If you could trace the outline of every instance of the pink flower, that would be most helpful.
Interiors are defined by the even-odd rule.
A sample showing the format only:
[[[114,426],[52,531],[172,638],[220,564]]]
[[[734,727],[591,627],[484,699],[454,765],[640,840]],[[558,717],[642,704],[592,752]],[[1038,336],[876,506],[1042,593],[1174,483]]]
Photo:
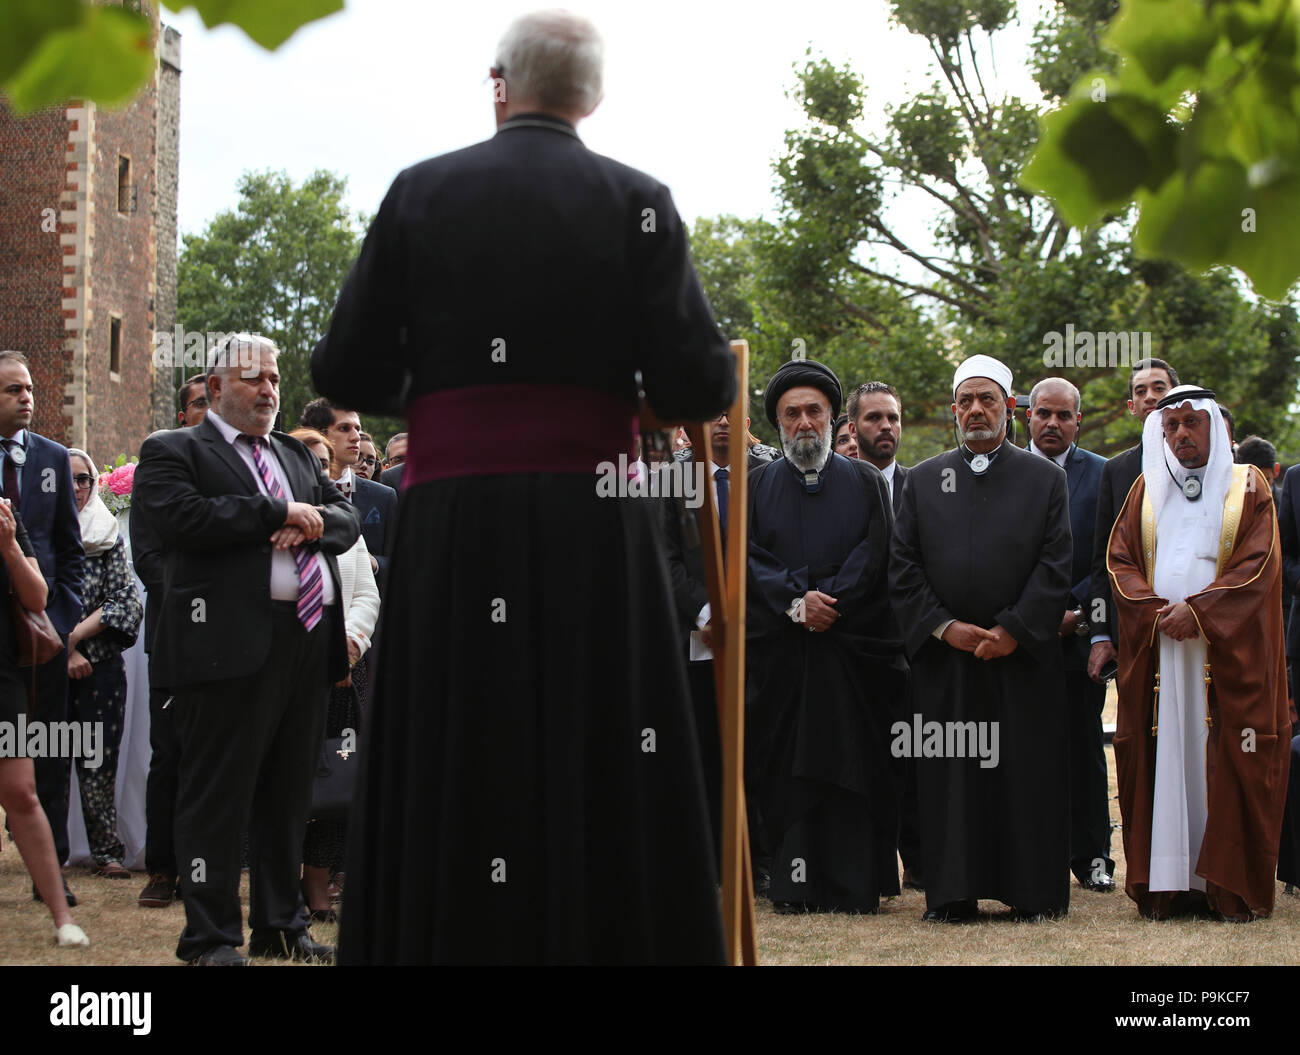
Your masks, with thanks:
[[[111,472],[101,475],[98,481],[100,488],[107,486],[116,495],[128,495],[132,494],[134,472],[136,467],[136,463],[128,463],[115,469]]]

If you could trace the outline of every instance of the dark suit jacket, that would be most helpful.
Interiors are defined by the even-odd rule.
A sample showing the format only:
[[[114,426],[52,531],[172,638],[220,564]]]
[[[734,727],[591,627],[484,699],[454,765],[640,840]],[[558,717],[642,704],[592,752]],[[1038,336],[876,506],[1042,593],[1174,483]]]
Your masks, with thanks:
[[[697,628],[696,624],[699,613],[708,600],[701,548],[698,541],[688,544],[683,538],[680,512],[682,505],[677,499],[664,500],[664,525],[666,550],[674,603],[678,614],[684,648],[689,649],[689,634]],[[769,463],[748,453],[747,458],[747,471],[751,472]],[[699,508],[687,511],[696,519],[698,529],[700,513]]]
[[[402,491],[402,482],[405,465],[403,462],[382,471],[379,477],[379,482],[397,492]]]
[[[1286,653],[1288,658],[1293,660],[1300,659],[1300,621],[1297,617],[1297,611],[1300,607],[1300,596],[1296,596],[1300,588],[1300,464],[1292,467],[1285,474],[1277,512],[1282,553],[1284,584],[1292,590],[1291,608],[1286,630]]]
[[[1092,594],[1092,573],[1094,554],[1094,536],[1097,529],[1097,510],[1107,459],[1075,446],[1067,459],[1066,469],[1073,551],[1070,576],[1071,588],[1068,603],[1072,606],[1084,605],[1086,618],[1090,618],[1088,607]],[[1086,670],[1091,634],[1086,638],[1074,635],[1062,640],[1066,670]]]
[[[81,595],[84,572],[84,555],[68,450],[60,444],[34,433],[26,431],[26,460],[21,469],[19,511],[47,585],[48,595],[45,611],[64,640],[81,619],[83,607]]]
[[[137,502],[132,509],[129,525],[132,564],[145,589],[144,646],[146,653],[152,653],[153,641],[165,586],[164,559],[162,542],[142,507]]]
[[[1105,617],[1106,626],[1094,625],[1093,635],[1107,632],[1112,642],[1118,643],[1118,632],[1116,616],[1111,600],[1110,582],[1106,570],[1106,554],[1111,531],[1129,492],[1142,471],[1142,448],[1139,444],[1107,461],[1103,468],[1097,499],[1097,513],[1094,531],[1092,568],[1090,584],[1091,597],[1088,605],[1090,622],[1099,602]]]
[[[361,532],[369,552],[376,559],[378,566],[377,579],[381,590],[386,579],[387,564],[397,526],[397,492],[384,484],[360,478],[354,475],[354,490],[352,503],[361,524]]]
[[[261,670],[268,661],[272,616],[270,584],[272,548],[268,537],[284,523],[288,499],[263,495],[250,469],[209,418],[193,428],[153,434],[145,441],[135,479],[134,499],[154,527],[163,546],[166,587],[153,641],[151,672],[161,684],[173,687],[243,677]],[[351,547],[361,530],[353,508],[321,472],[318,460],[298,441],[273,431],[269,441],[288,479],[295,499],[323,507],[323,538],[307,545],[322,555],[335,584],[336,598],[341,598],[336,555]],[[329,620],[335,639],[330,646],[330,683],[344,678],[348,665],[343,619]]]

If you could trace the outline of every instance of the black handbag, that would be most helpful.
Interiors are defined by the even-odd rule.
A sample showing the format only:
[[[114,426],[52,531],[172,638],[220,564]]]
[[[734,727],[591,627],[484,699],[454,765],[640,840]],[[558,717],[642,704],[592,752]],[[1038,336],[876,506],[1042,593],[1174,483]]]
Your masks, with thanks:
[[[323,743],[313,785],[310,821],[346,821],[356,786],[360,759],[355,743],[355,735],[346,739],[347,747],[344,738],[326,738]]]

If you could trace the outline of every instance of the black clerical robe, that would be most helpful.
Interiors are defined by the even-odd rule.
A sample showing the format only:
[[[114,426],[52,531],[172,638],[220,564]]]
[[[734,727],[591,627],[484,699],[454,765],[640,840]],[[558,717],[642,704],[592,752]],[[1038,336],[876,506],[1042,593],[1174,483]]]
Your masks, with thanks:
[[[366,414],[407,408],[410,434],[397,532],[379,632],[372,700],[361,735],[362,771],[349,831],[348,906],[340,926],[340,958],[349,964],[719,962],[724,958],[716,882],[686,678],[664,560],[657,500],[601,490],[602,470],[630,451],[638,385],[665,420],[704,420],[727,408],[735,392],[734,364],[691,267],[685,231],[666,188],[644,174],[588,151],[571,126],[543,114],[511,119],[487,142],[421,163],[399,174],[379,210],[311,366],[318,392]]]
[[[885,586],[892,518],[887,484],[875,466],[833,454],[824,472],[819,493],[807,493],[800,474],[784,459],[750,473],[750,613],[747,782],[757,802],[771,856],[771,900],[825,910],[875,912],[880,896],[899,893],[896,859],[897,798],[889,752],[890,703],[906,688],[900,645]],[[826,632],[813,632],[786,614],[794,599],[815,588],[837,599],[838,620]]]
[[[917,753],[918,790],[927,901],[931,909],[962,900],[997,899],[1024,913],[1059,913],[1068,909],[1069,853],[1068,771],[1064,674],[1058,630],[1070,586],[1071,542],[1066,475],[1054,462],[1003,443],[985,474],[977,477],[957,449],[932,458],[911,470],[893,538],[890,572],[891,593],[909,655],[918,720],[894,744]],[[933,637],[933,631],[950,619],[1008,630],[1018,647],[1005,657],[985,661]],[[938,755],[913,732],[933,722],[942,725],[944,736]],[[971,731],[990,751],[971,751]],[[973,729],[948,723],[980,723]]]

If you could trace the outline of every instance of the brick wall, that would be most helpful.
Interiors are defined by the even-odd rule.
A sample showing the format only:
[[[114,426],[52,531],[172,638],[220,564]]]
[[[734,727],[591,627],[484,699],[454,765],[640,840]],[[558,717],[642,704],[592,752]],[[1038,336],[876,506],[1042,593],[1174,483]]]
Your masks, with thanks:
[[[21,350],[31,359],[36,402],[33,429],[62,443],[86,448],[101,465],[122,453],[133,455],[150,431],[173,423],[171,370],[154,368],[154,329],[171,330],[175,323],[179,99],[179,34],[164,26],[158,38],[159,71],[135,102],[114,113],[81,102],[19,118],[0,105],[0,347]],[[120,368],[109,371],[112,319],[120,319]],[[119,206],[119,157],[130,158],[130,190]]]
[[[79,398],[84,394],[84,419],[79,422],[73,405],[72,435],[84,432],[86,448],[101,465],[121,453],[134,454],[152,429],[154,300],[155,294],[157,184],[155,179],[156,91],[153,85],[134,102],[118,112],[96,110],[93,140],[90,223],[91,262],[87,286],[85,338],[80,357],[73,364],[72,394]],[[116,373],[110,370],[110,339],[112,319],[120,319],[120,359]],[[130,191],[119,201],[119,158],[130,159]]]
[[[157,253],[155,308],[155,327],[159,332],[173,333],[177,317],[177,210],[179,146],[181,37],[173,27],[162,26],[159,38],[159,59],[157,103],[156,211]],[[175,391],[179,381],[174,375],[179,372],[165,367],[156,370],[153,389],[153,428],[167,428],[175,424]]]
[[[65,310],[63,302],[69,277],[77,266],[75,246],[64,245],[76,226],[65,221],[65,193],[69,178],[68,152],[70,128],[65,108],[17,117],[0,103],[0,347],[24,352],[31,360],[35,396],[34,431],[66,443],[68,424],[63,403],[67,370]]]

